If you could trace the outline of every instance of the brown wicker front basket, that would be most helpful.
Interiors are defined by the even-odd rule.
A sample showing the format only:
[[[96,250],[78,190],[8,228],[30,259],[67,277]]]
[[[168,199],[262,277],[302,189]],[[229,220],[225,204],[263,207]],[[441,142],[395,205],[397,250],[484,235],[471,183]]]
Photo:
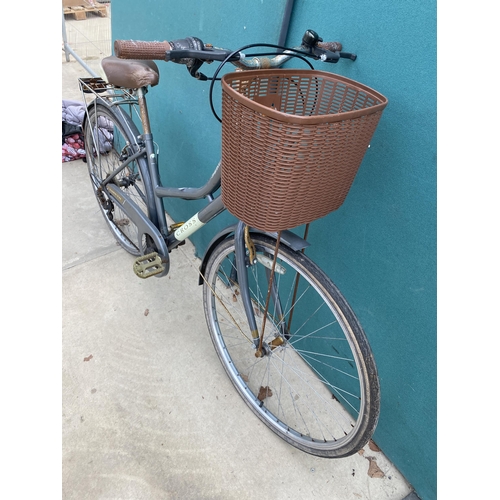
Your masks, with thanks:
[[[334,74],[313,70],[255,70],[226,74],[222,79],[222,197],[226,207],[232,214],[252,227],[267,231],[279,231],[310,222],[339,208],[345,199],[387,102],[386,98],[377,92],[355,81]]]

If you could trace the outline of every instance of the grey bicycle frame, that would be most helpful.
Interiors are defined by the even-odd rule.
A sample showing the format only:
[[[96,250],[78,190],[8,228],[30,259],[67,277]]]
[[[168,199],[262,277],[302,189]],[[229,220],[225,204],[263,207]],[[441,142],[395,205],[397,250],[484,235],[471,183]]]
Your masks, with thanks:
[[[178,188],[163,186],[160,179],[158,160],[152,135],[145,96],[148,88],[139,88],[137,92],[137,102],[128,99],[112,101],[97,100],[116,110],[120,116],[122,112],[120,105],[126,104],[133,105],[138,104],[142,130],[134,145],[135,152],[104,180],[103,184],[113,202],[128,214],[138,229],[139,242],[146,234],[152,239],[164,265],[164,271],[156,276],[161,277],[168,274],[170,266],[169,252],[226,209],[220,195],[214,198],[214,193],[221,187],[221,166],[220,162],[207,182],[202,187],[184,187]],[[235,234],[235,251],[236,267],[241,295],[250,329],[255,340],[257,328],[248,285],[247,270],[246,245],[244,236],[245,224],[241,221],[236,225],[231,226],[220,231],[209,246],[200,266],[200,285],[202,280],[207,261],[217,244],[231,233]],[[153,198],[147,196],[149,217],[142,212],[133,200],[111,182],[115,175],[132,162],[143,156],[147,163],[147,179],[143,179],[145,184],[151,183]],[[176,198],[188,200],[208,199],[208,204],[174,231],[169,231],[162,198]],[[308,242],[289,231],[283,231],[281,236],[283,243],[298,251],[310,246]],[[279,307],[279,298],[275,290],[271,290],[272,297]],[[257,231],[275,238],[277,234]],[[289,56],[280,56],[281,65]]]
[[[135,145],[136,152],[127,159],[115,172],[111,173],[104,182],[108,190],[112,185],[110,181],[116,174],[128,164],[142,156],[146,160],[148,167],[148,172],[153,189],[154,200],[150,200],[149,212],[154,217],[147,217],[127,195],[120,190],[111,188],[113,200],[128,213],[132,212],[134,222],[137,226],[141,235],[148,234],[152,237],[158,249],[170,251],[206,224],[225,210],[222,200],[220,195],[214,198],[214,194],[221,185],[221,166],[220,161],[208,181],[202,187],[182,187],[178,188],[163,186],[160,179],[158,161],[151,130],[145,97],[146,89],[142,88],[137,90],[140,116],[144,133],[139,136]],[[162,198],[175,198],[189,200],[196,200],[206,198],[210,201],[203,209],[195,214],[179,228],[173,232],[169,231],[162,202]],[[302,249],[310,244],[287,230],[284,242],[295,249]],[[132,104],[128,101],[117,101],[107,104],[120,110],[119,104]],[[168,260],[168,252],[160,254]],[[265,233],[275,238],[277,233]],[[228,230],[223,230],[220,234],[228,234]],[[163,276],[167,273],[161,273],[158,277]]]

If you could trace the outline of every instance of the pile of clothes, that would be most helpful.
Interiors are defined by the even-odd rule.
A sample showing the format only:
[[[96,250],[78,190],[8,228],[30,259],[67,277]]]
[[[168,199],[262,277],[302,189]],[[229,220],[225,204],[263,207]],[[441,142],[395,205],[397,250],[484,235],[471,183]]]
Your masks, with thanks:
[[[62,162],[72,161],[78,159],[85,158],[86,154],[85,152],[82,131],[82,126],[85,113],[85,107],[83,103],[78,101],[64,100],[62,102]]]
[[[62,100],[62,162],[71,161],[85,157],[86,153],[83,140],[82,127],[86,111],[84,103],[78,101],[66,100]],[[99,143],[99,153],[108,153],[113,147],[114,123],[103,116],[99,116],[93,131],[95,135],[94,141]]]

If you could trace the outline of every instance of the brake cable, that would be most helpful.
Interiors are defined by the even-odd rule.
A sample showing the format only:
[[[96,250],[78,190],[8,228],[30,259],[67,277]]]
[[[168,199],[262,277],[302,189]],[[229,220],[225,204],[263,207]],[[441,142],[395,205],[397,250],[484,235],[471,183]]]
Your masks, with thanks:
[[[293,51],[293,54],[286,53],[291,57],[295,57],[301,59],[309,65],[310,69],[314,69],[311,63],[302,54],[318,59],[318,57],[306,52],[293,48],[288,48],[272,44],[267,44],[257,43],[244,46],[239,49],[232,52],[221,62],[211,78],[207,78],[212,81],[210,83],[209,95],[210,107],[215,118],[220,122],[223,122],[215,110],[213,102],[213,90],[215,81],[219,80],[217,77],[224,65],[228,63],[235,55],[249,48],[262,47],[266,47],[288,51]],[[272,53],[268,54],[264,53],[265,54],[251,54],[247,57],[254,57],[269,55],[283,56],[283,53]]]

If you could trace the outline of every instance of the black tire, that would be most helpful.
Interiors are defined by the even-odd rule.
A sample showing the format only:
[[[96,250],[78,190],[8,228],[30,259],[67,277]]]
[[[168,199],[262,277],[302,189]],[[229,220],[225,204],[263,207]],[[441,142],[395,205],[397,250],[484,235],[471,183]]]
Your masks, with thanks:
[[[280,337],[284,342],[259,358],[251,337],[241,298],[234,261],[234,238],[230,237],[218,244],[207,262],[203,295],[206,320],[215,349],[231,381],[252,411],[272,430],[285,441],[307,453],[326,458],[339,458],[354,454],[369,441],[377,425],[380,400],[379,383],[374,359],[367,339],[351,308],[331,280],[306,256],[283,245],[279,246],[277,272],[274,279],[280,300],[271,299],[267,315],[264,339],[268,346],[273,339]],[[264,235],[252,235],[259,262],[248,269],[248,280],[259,333],[261,328],[268,288],[269,266],[275,252],[275,240]],[[291,325],[288,326],[297,274],[299,277]]]
[[[149,238],[142,238],[140,242],[138,228],[122,209],[113,203],[102,183],[127,157],[138,150],[137,141],[139,133],[132,121],[120,108],[111,109],[105,104],[98,103],[89,106],[84,128],[84,136],[87,164],[94,192],[103,215],[112,233],[120,245],[128,252],[133,255],[138,256],[147,252],[149,247]],[[113,185],[118,187],[149,217],[149,202],[152,198],[152,194],[148,190],[150,186],[146,160],[141,157],[132,162],[113,178]]]

